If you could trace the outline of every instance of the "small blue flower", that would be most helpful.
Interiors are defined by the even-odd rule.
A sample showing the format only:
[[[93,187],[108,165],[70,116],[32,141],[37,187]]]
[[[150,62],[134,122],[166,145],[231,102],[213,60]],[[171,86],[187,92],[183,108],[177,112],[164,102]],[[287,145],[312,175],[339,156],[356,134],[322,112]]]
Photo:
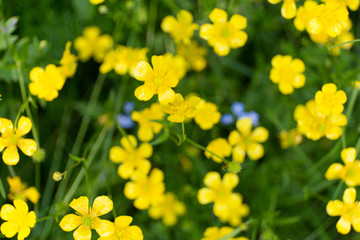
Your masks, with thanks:
[[[124,113],[128,115],[130,115],[132,111],[133,111],[135,106],[133,102],[129,101],[127,102],[125,102],[123,108]]]
[[[239,118],[240,117],[243,112],[244,114],[245,107],[243,103],[235,101],[232,105],[231,108],[231,110],[235,116]]]
[[[132,120],[131,116],[122,114],[118,114],[117,117],[117,121],[120,126],[125,129],[129,129],[133,128],[134,124],[133,120]]]
[[[258,124],[260,116],[259,115],[259,114],[254,111],[249,111],[251,112],[246,113],[248,112],[243,112],[239,118],[237,119],[249,118],[251,119],[253,127],[254,126],[256,126]]]
[[[229,125],[233,124],[234,120],[234,116],[232,115],[233,114],[227,113],[221,116],[221,123],[224,125]]]

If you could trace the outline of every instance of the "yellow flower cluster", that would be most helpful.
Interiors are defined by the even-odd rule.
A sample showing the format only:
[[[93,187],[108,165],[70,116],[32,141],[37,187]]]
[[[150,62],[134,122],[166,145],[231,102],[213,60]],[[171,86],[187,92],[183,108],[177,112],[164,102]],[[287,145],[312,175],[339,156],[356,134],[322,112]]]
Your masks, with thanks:
[[[167,118],[169,121],[179,123],[184,122],[185,118],[192,118],[196,116],[198,112],[197,111],[197,107],[200,102],[200,98],[195,96],[190,97],[188,100],[184,99],[182,95],[178,93],[175,96],[175,97],[174,101],[166,105],[162,105],[161,107],[162,111],[169,114],[168,118]]]
[[[209,45],[213,47],[216,54],[220,56],[225,56],[229,54],[231,48],[234,49],[244,46],[247,40],[248,36],[243,30],[247,25],[247,19],[239,14],[235,14],[227,21],[228,16],[225,10],[216,8],[209,14],[209,18],[214,24],[203,24],[200,28],[200,37],[205,40],[207,40]]]
[[[7,177],[7,181],[10,187],[10,192],[7,197],[11,200],[20,199],[25,201],[28,199],[34,204],[36,204],[40,198],[40,194],[39,193],[35,187],[30,187],[28,188],[26,184],[21,182],[21,181],[20,177],[16,176],[12,178],[11,177]]]
[[[13,201],[13,205],[9,204],[2,205],[0,212],[0,216],[5,222],[1,224],[1,233],[7,237],[7,238],[11,238],[18,234],[17,239],[22,240],[26,238],[30,233],[30,228],[33,228],[36,222],[36,215],[34,211],[30,211],[26,202],[20,199],[16,199]]]
[[[342,129],[341,127],[347,124],[347,117],[341,113],[344,109],[343,105],[347,100],[345,92],[341,90],[337,91],[336,85],[332,83],[328,83],[323,86],[321,91],[318,91],[315,96],[315,100],[310,100],[305,105],[298,105],[294,112],[294,117],[297,122],[297,130],[308,138],[315,141],[324,136],[329,139],[332,140],[338,139],[342,134]]]
[[[233,173],[226,173],[222,180],[219,172],[210,172],[205,175],[204,182],[207,187],[199,189],[197,197],[198,201],[202,204],[207,204],[213,202],[214,204],[213,209],[214,215],[218,217],[222,222],[229,222],[233,226],[239,226],[242,222],[242,218],[247,216],[249,213],[249,207],[242,202],[242,196],[238,193],[232,193],[233,189],[238,185],[239,179],[237,175]]]
[[[10,165],[16,165],[19,161],[19,155],[17,147],[27,156],[32,156],[37,148],[37,143],[31,139],[26,139],[22,137],[31,131],[32,123],[30,119],[26,117],[22,116],[19,120],[16,128],[14,130],[12,122],[8,119],[4,118],[0,118],[0,131],[1,135],[0,140],[0,151],[5,149],[3,153],[2,158],[5,164]]]
[[[295,1],[296,0],[283,0],[283,3],[281,9],[281,14],[283,17],[287,19],[291,19],[295,17],[297,12]],[[269,3],[273,4],[277,4],[281,2],[281,0],[268,0]]]
[[[292,59],[292,57],[288,55],[285,56],[277,55],[271,60],[272,68],[270,74],[270,79],[273,83],[278,84],[279,89],[282,94],[287,95],[293,93],[294,88],[300,88],[304,86],[306,78],[303,73],[305,70],[305,66],[303,62],[299,59]]]
[[[193,40],[188,44],[178,43],[177,46],[177,54],[182,57],[186,60],[187,68],[198,72],[204,70],[207,64],[207,62],[205,56],[207,55],[207,51],[206,48],[199,46],[197,42]]]
[[[288,131],[285,130],[281,131],[279,135],[280,139],[280,144],[283,149],[287,149],[287,148],[299,145],[302,141],[302,135],[296,130],[298,129],[292,129]]]
[[[234,228],[233,228],[225,226],[220,228],[216,227],[210,227],[205,230],[204,235],[204,237],[200,239],[202,240],[217,240],[223,237],[224,237],[234,231]],[[238,237],[234,238],[228,238],[228,240],[249,240],[248,238],[244,237]]]
[[[83,196],[76,199],[74,199],[70,202],[69,206],[75,210],[77,214],[68,214],[63,217],[59,224],[62,229],[67,232],[73,231],[75,229],[73,236],[75,240],[87,239],[91,239],[91,229],[94,229],[98,233],[100,237],[99,239],[106,240],[114,239],[119,240],[125,239],[130,240],[130,239],[143,240],[143,235],[141,229],[136,226],[129,226],[132,221],[132,218],[128,216],[120,216],[116,218],[114,223],[108,220],[103,220],[98,217],[108,214],[113,208],[113,202],[108,196],[99,196],[95,198],[92,207],[89,207],[89,198]]]

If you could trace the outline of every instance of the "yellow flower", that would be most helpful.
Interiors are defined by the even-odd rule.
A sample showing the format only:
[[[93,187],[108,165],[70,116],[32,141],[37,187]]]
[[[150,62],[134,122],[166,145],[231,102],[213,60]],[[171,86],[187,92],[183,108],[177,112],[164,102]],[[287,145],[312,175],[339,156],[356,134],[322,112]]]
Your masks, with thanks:
[[[36,222],[36,216],[33,210],[29,212],[28,206],[25,201],[20,199],[16,199],[13,203],[14,206],[7,204],[3,205],[0,211],[1,217],[5,222],[1,226],[1,233],[8,238],[12,238],[14,236],[18,233],[17,239],[22,240],[26,238],[30,233],[30,228],[33,228]]]
[[[300,31],[304,31],[306,28],[306,27],[315,14],[315,12],[317,8],[318,5],[317,2],[310,0],[306,0],[303,5],[298,8],[296,17],[294,20],[294,24],[296,28]]]
[[[149,216],[153,218],[153,219],[157,219],[162,218],[163,223],[167,226],[172,226],[176,224],[177,220],[177,216],[180,216],[185,214],[186,210],[185,204],[177,200],[177,198],[174,194],[169,192],[164,194],[162,200],[157,204],[152,206],[149,210]]]
[[[231,150],[232,150],[231,146],[226,139],[222,138],[218,138],[214,140],[213,140],[207,145],[206,149],[214,153],[223,158],[227,157],[231,155]],[[205,151],[204,153],[207,159],[211,158],[214,161],[218,163],[222,163],[222,159],[214,155],[209,152]]]
[[[300,88],[304,86],[306,78],[303,72],[305,71],[305,67],[304,62],[297,58],[293,59],[288,55],[285,56],[277,55],[272,58],[271,62],[272,66],[270,73],[270,79],[273,83],[278,84],[279,89],[281,93],[285,95],[293,93],[294,88]]]
[[[342,160],[345,164],[345,166],[340,164],[341,163],[335,163],[331,164],[325,174],[326,179],[331,180],[337,179],[341,179],[345,182],[347,186],[352,187],[360,185],[360,161],[358,160],[355,161],[356,157],[356,149],[352,147],[344,149],[341,152],[341,158]]]
[[[59,68],[60,73],[61,73],[64,78],[72,77],[75,74],[77,66],[77,57],[71,53],[70,49],[71,47],[71,42],[69,41],[66,43],[65,50],[63,53],[63,55],[60,61],[61,66]]]
[[[170,122],[174,122],[179,123],[184,122],[185,118],[192,118],[196,116],[198,112],[197,107],[200,101],[200,98],[195,96],[190,97],[188,100],[184,100],[183,96],[177,92],[175,100],[171,103],[166,105],[162,105],[161,107],[164,112],[169,114],[168,118],[167,118]]]
[[[340,3],[341,4],[346,7],[346,6],[349,7],[350,10],[354,11],[358,10],[360,1],[358,0],[334,0]],[[327,2],[329,0],[322,0],[323,2]]]
[[[10,192],[7,197],[11,200],[20,199],[25,201],[28,199],[34,204],[36,204],[40,198],[40,194],[39,193],[35,187],[29,187],[28,189],[26,183],[22,183],[20,177],[16,176],[14,178],[8,177],[7,176],[7,181],[10,187]]]
[[[184,44],[188,44],[193,36],[194,34],[194,30],[197,30],[199,26],[195,23],[193,23],[193,17],[191,13],[189,11],[185,10],[180,10],[177,14],[177,19],[176,19],[172,16],[166,16],[163,20],[161,24],[161,29],[165,32],[169,33],[173,38],[175,42],[183,42]]]
[[[143,210],[149,208],[151,205],[158,204],[161,200],[165,190],[165,186],[163,181],[164,179],[164,175],[162,171],[156,168],[151,171],[148,177],[142,174],[135,174],[132,178],[130,182],[126,183],[124,191],[125,196],[129,199],[134,200],[134,206],[139,209]]]
[[[234,161],[243,162],[246,154],[248,155],[251,160],[257,160],[261,158],[264,154],[264,148],[260,143],[265,142],[268,138],[269,134],[268,130],[263,127],[257,127],[252,132],[252,123],[251,119],[247,118],[242,118],[244,119],[239,119],[236,123],[237,130],[233,130],[230,134],[228,138],[230,144],[234,147],[232,153]]]
[[[179,55],[175,55],[174,57],[171,53],[167,53],[163,55],[165,59],[165,60],[168,64],[168,67],[179,80],[181,80],[186,74],[187,68],[187,64],[183,56]]]
[[[297,130],[308,138],[315,141],[320,139],[321,137],[325,137],[331,140],[335,140],[339,138],[342,134],[342,130],[341,126],[345,126],[347,124],[347,120],[346,116],[342,114],[326,116],[318,112],[318,107],[314,100],[310,100],[305,105],[298,105],[295,109],[294,114],[294,118],[297,122]]]
[[[99,196],[95,198],[92,208],[89,208],[89,201],[87,197],[83,196],[72,200],[69,205],[72,208],[77,211],[77,215],[71,214],[65,215],[62,219],[59,224],[62,229],[67,232],[72,231],[76,229],[73,234],[75,240],[87,239],[91,239],[91,229],[95,229],[98,234],[102,237],[110,236],[112,226],[112,222],[106,220],[102,220],[98,217],[109,213],[113,208],[113,202],[109,197],[105,196]]]
[[[156,103],[155,103],[150,106],[150,108],[143,109],[141,112],[135,111],[132,112],[131,117],[133,120],[139,123],[139,128],[137,134],[140,140],[142,141],[146,141],[147,142],[152,140],[155,134],[159,133],[163,127],[164,126],[160,123],[153,121],[156,120],[158,121],[163,120],[165,114],[161,111],[161,109],[160,104]]]
[[[78,51],[79,55],[79,59],[82,61],[87,61],[93,56],[96,62],[100,62],[102,61],[107,51],[109,51],[113,44],[113,40],[111,36],[107,34],[100,35],[100,28],[93,26],[87,27],[83,30],[83,35],[75,39],[74,46],[77,51]]]
[[[146,159],[152,156],[153,149],[151,145],[147,143],[142,143],[137,149],[137,143],[136,139],[133,135],[129,135],[126,137],[122,137],[120,141],[122,148],[118,146],[113,146],[110,150],[109,154],[110,156],[110,160],[115,163],[122,163],[118,169],[118,175],[124,179],[127,179],[133,176],[136,172],[143,173],[145,176],[151,168],[151,163]]]
[[[221,114],[219,112],[217,107],[214,103],[208,102],[204,101],[206,100],[201,100],[197,107],[198,112],[194,118],[195,122],[199,125],[201,129],[206,130],[213,128],[213,126],[219,122],[221,118]]]
[[[292,129],[288,131],[284,130],[282,130],[279,135],[280,139],[280,144],[283,149],[286,149],[290,147],[299,145],[302,141],[302,135],[296,130],[298,129]]]
[[[47,101],[51,101],[58,97],[58,93],[62,88],[65,82],[65,79],[61,72],[61,69],[52,64],[48,64],[45,69],[38,67],[33,68],[30,72],[30,79],[31,83],[29,85],[29,89],[31,94],[37,96],[41,99],[43,99]]]
[[[217,240],[229,234],[234,231],[234,229],[230,227],[226,226],[220,228],[216,227],[208,227],[204,233],[204,237],[200,240]],[[234,238],[230,238],[227,240],[249,240],[248,238],[244,237],[238,237]]]
[[[128,73],[132,76],[134,76],[134,71],[137,64],[142,60],[146,61],[147,59],[146,55],[149,50],[148,48],[135,48],[123,46],[117,46],[117,48],[106,53],[104,60],[100,67],[100,73],[106,73],[114,69],[115,72],[120,75],[124,75]]]
[[[337,56],[340,54],[340,51],[341,49],[348,50],[355,44],[353,42],[345,44],[342,44],[343,43],[351,41],[355,39],[354,35],[350,32],[346,31],[343,31],[335,40],[334,45],[341,44],[343,45],[329,49],[330,54]]]
[[[154,94],[158,94],[158,99],[161,104],[166,104],[174,101],[175,97],[175,92],[171,89],[177,86],[179,80],[173,70],[169,66],[169,64],[164,56],[152,56],[151,60],[153,67],[152,69],[148,62],[144,61],[140,61],[135,68],[133,72],[134,77],[138,80],[144,82],[144,84],[136,89],[134,94],[139,100],[143,101],[147,101],[151,99]]]
[[[356,199],[356,188],[347,188],[344,193],[343,198],[343,202],[339,200],[333,200],[328,203],[326,207],[326,211],[328,215],[333,216],[340,216],[340,218],[336,225],[337,231],[342,234],[348,234],[351,229],[351,224],[356,232],[360,232],[360,204]]]
[[[214,215],[218,217],[222,222],[229,222],[231,226],[238,227],[242,224],[242,218],[247,216],[249,214],[250,210],[248,206],[242,202],[243,200],[242,196],[238,193],[234,193],[232,196],[231,200],[226,204],[215,204],[214,207]]]
[[[4,118],[0,118],[0,131],[2,135],[0,138],[0,152],[5,148],[3,153],[2,158],[5,164],[10,165],[16,165],[19,160],[19,156],[18,152],[17,147],[27,156],[32,156],[37,149],[37,145],[35,141],[31,139],[26,139],[21,137],[29,133],[32,127],[32,123],[30,119],[26,117],[22,116],[18,121],[17,128],[13,129],[13,125],[11,121]]]
[[[193,40],[188,44],[180,44],[182,43],[177,44],[177,54],[183,56],[185,59],[187,63],[187,68],[198,72],[203,70],[206,67],[207,63],[205,56],[207,55],[207,51],[206,48],[199,46],[197,42]]]
[[[108,236],[104,237],[101,237],[97,240],[143,240],[143,235],[141,229],[137,226],[129,226],[133,219],[132,217],[128,216],[120,216],[116,218],[113,225],[113,228],[109,231],[112,233]]]
[[[205,175],[204,182],[207,187],[201,188],[198,192],[197,197],[200,204],[207,204],[213,202],[216,204],[224,205],[225,204],[232,199],[233,194],[232,191],[237,185],[239,181],[239,179],[237,175],[233,173],[226,173],[222,180],[219,172],[210,172]]]
[[[106,1],[104,0],[89,0],[91,4],[96,5],[98,5]]]
[[[284,0],[284,1],[281,8],[281,14],[284,18],[289,19],[295,18],[297,10],[296,7],[295,0]],[[282,1],[280,0],[268,0],[269,3],[273,4],[277,4]]]
[[[214,24],[205,24],[200,27],[200,37],[205,40],[207,40],[209,45],[213,47],[216,54],[220,56],[224,56],[229,54],[230,48],[235,49],[244,46],[246,42],[248,37],[246,33],[242,30],[246,28],[247,24],[247,19],[239,14],[234,14],[230,19],[228,23],[227,20],[228,16],[225,11],[221,9],[216,8],[209,14],[209,18]]]
[[[323,84],[322,91],[317,91],[315,95],[315,102],[317,105],[317,109],[319,113],[327,116],[330,115],[336,115],[341,114],[344,108],[343,105],[347,100],[347,98],[345,92],[341,90],[337,91],[337,88],[335,84],[331,83],[328,83],[324,85]]]

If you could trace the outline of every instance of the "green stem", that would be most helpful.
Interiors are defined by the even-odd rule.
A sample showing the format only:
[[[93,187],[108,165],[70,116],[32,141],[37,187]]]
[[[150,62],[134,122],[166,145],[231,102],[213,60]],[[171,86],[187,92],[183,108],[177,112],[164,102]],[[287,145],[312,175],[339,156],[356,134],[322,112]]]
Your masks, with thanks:
[[[5,198],[6,200],[6,194],[2,181],[0,177],[0,193],[4,200]]]
[[[181,123],[182,133],[182,141],[183,143],[186,139],[186,136],[184,122]]]
[[[16,175],[16,174],[13,167],[9,165],[8,166],[8,167],[11,177],[15,177]]]
[[[16,117],[15,121],[14,122],[14,126],[17,126],[18,121],[22,112],[25,110],[29,103],[30,99],[31,98],[27,98],[25,102],[21,103],[23,104],[21,105]]]
[[[345,182],[341,181],[338,183],[338,185],[332,197],[332,199],[336,199],[340,192],[343,186],[343,183]]]

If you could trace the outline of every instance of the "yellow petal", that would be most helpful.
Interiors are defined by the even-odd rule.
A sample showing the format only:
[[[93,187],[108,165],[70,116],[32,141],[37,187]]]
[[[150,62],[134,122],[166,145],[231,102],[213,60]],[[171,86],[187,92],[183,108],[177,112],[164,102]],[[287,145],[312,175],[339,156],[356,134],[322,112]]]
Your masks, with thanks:
[[[258,127],[252,132],[250,137],[251,141],[261,142],[261,143],[266,141],[268,138],[269,134],[268,130],[263,127]]]
[[[138,130],[138,136],[141,141],[146,142],[151,141],[153,139],[154,135],[154,134],[151,128],[147,126],[140,126]]]
[[[284,0],[284,2],[281,9],[281,13],[283,17],[287,19],[291,19],[295,17],[297,12],[296,5],[294,0]]]
[[[145,61],[140,61],[136,66],[133,71],[133,77],[140,81],[145,81],[147,76],[152,73],[153,70],[152,69],[149,63]]]
[[[329,216],[337,216],[341,215],[342,211],[344,205],[342,201],[338,200],[333,200],[335,201],[329,201],[326,207],[326,211]]]
[[[32,127],[32,123],[30,119],[24,116],[21,116],[17,125],[16,135],[19,136],[17,137],[23,136],[30,132],[30,131]]]
[[[108,213],[109,212],[113,209],[113,201],[107,196],[98,196],[94,201],[92,209],[92,214],[94,214],[96,216],[101,216]]]
[[[133,220],[134,219],[130,216],[118,216],[115,220],[115,224],[117,228],[124,228],[129,226]]]
[[[1,233],[7,237],[8,238],[12,238],[17,233],[18,225],[13,223],[14,222],[4,222],[1,226]]]
[[[134,173],[134,168],[133,164],[128,164],[130,163],[126,162],[124,163],[120,166],[119,167],[117,172],[120,177],[124,179],[128,179],[128,178],[132,177],[132,176]]]
[[[149,178],[152,182],[156,182],[158,183],[163,181],[164,179],[164,175],[162,171],[160,169],[154,168],[150,174]]]
[[[96,218],[91,227],[102,237],[106,237],[111,235],[114,234],[115,230],[115,228],[114,223],[108,220],[102,220],[98,218]]]
[[[130,152],[134,150],[132,149],[136,149],[137,145],[137,141],[135,136],[131,135],[127,135],[127,136],[122,137],[120,141],[121,146],[128,152]]]
[[[294,89],[292,85],[291,86],[290,82],[280,82],[278,86],[279,88],[279,90],[282,94],[287,95],[293,93]]]
[[[231,36],[230,41],[230,47],[232,48],[236,48],[243,47],[245,44],[248,38],[248,34],[243,31],[238,31]]]
[[[344,203],[351,204],[353,204],[355,202],[356,196],[356,189],[354,188],[347,188],[344,193],[343,198]]]
[[[239,132],[235,130],[234,130],[230,132],[228,139],[230,145],[236,145],[241,139],[242,141],[242,138]]]
[[[36,215],[34,211],[30,211],[26,216],[26,218],[24,222],[26,224],[30,227],[32,228],[32,226],[33,228],[36,222]]]
[[[147,101],[151,99],[153,97],[154,93],[152,89],[146,84],[144,84],[135,89],[134,95],[138,98],[136,99],[138,99],[142,101]]]
[[[28,156],[32,156],[37,149],[37,145],[35,141],[32,139],[27,139],[21,138],[19,139],[18,140],[17,145],[24,154]]]
[[[174,101],[175,99],[175,94],[174,90],[170,88],[162,87],[163,88],[159,88],[158,93],[158,99],[161,104],[168,104]]]
[[[217,55],[221,56],[225,56],[229,54],[230,50],[230,48],[227,42],[223,41],[217,41],[214,46],[214,51]]]
[[[202,188],[198,191],[197,198],[200,204],[207,204],[213,201],[214,201],[213,192],[213,191],[207,188]]]
[[[13,131],[13,125],[11,121],[5,118],[0,118],[0,132],[3,133],[7,131]]]
[[[214,171],[212,172],[207,173],[204,179],[204,181],[205,185],[211,188],[218,188],[216,187],[220,186],[221,182],[221,178],[219,173]]]
[[[247,26],[247,19],[244,17],[238,14],[234,14],[230,19],[229,22],[237,29],[245,29]]]
[[[241,146],[236,145],[233,149],[232,156],[233,154],[233,160],[241,163],[244,161],[246,153],[244,148],[239,147]]]
[[[134,201],[134,205],[137,209],[141,210],[145,210],[145,209],[149,208],[150,204],[149,200],[148,198],[140,197],[138,198]]]
[[[224,185],[227,187],[232,189],[237,186],[237,185],[239,181],[239,177],[234,173],[226,173],[223,178],[222,183]]]
[[[236,127],[242,135],[243,136],[248,136],[251,132],[252,126],[252,122],[250,118],[243,118],[239,120],[237,120],[236,125]]]
[[[253,143],[248,146],[247,153],[250,159],[253,160],[257,160],[263,156],[264,154],[264,149],[262,145],[257,143]]]
[[[345,219],[341,217],[337,223],[336,226],[338,232],[344,235],[349,233],[351,229],[351,223],[347,220],[345,220]]]
[[[144,143],[139,146],[138,151],[141,155],[142,157],[147,158],[151,157],[153,152],[153,149],[151,145],[147,143]]]
[[[213,35],[213,26],[210,24],[205,24],[201,25],[199,34],[202,39],[207,40]]]
[[[84,225],[80,225],[79,228],[78,228],[74,231],[73,236],[75,240],[90,240],[91,238],[91,231],[90,227]]]
[[[177,29],[174,29],[175,25],[176,27],[176,22],[177,22],[175,18],[172,16],[166,16],[163,20],[161,24],[161,28],[163,31],[168,33]]]
[[[10,165],[16,165],[19,161],[19,156],[18,151],[16,145],[9,145],[11,146],[7,147],[3,153],[3,155],[2,157],[5,164]]]
[[[125,185],[124,190],[124,194],[126,197],[127,198],[131,200],[136,198],[137,197],[139,193],[138,191],[138,187],[132,182],[127,182]]]
[[[226,11],[222,10],[223,9],[214,8],[214,9],[209,15],[209,19],[214,23],[223,23],[227,22],[227,15]]]
[[[14,214],[16,214],[14,206],[10,205],[11,204],[6,204],[1,207],[1,209],[0,214],[2,219],[6,221],[8,221],[12,219],[15,219],[13,218],[17,216]]]
[[[69,205],[72,208],[82,215],[87,215],[89,212],[89,201],[87,197],[83,196],[80,197],[72,200]]]
[[[36,204],[38,201],[40,197],[40,195],[36,188],[34,187],[30,187],[28,188],[24,191],[24,195],[34,204]]]
[[[109,152],[109,157],[112,162],[116,163],[120,163],[124,161],[126,159],[127,155],[126,153],[121,147],[117,146],[112,146]]]
[[[356,149],[352,147],[344,149],[341,152],[341,158],[345,164],[349,164],[354,162],[356,158]]]
[[[59,225],[62,229],[63,230],[67,232],[72,231],[79,226],[82,222],[82,217],[79,216],[74,214],[67,214],[69,215],[65,215],[60,222]]]
[[[1,153],[6,146],[5,141],[4,139],[0,137],[0,151]]]
[[[130,233],[132,239],[137,240],[143,240],[143,234],[140,228],[136,226],[131,226],[128,228],[128,232]]]
[[[338,163],[335,163],[331,164],[325,174],[325,178],[328,180],[332,180],[341,178],[342,177],[344,168],[343,165],[342,165]]]
[[[24,200],[19,199],[15,199],[13,203],[14,203],[14,208],[15,206],[16,210],[21,212],[25,214],[27,214],[29,209],[28,210],[28,206]]]

